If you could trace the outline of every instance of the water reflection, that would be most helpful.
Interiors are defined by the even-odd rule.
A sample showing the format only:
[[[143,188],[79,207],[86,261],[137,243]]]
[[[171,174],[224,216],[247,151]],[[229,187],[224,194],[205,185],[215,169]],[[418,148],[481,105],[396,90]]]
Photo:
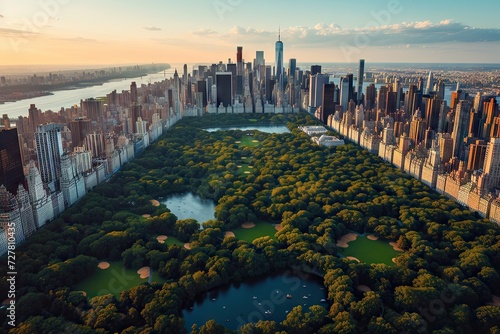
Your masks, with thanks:
[[[247,323],[255,323],[261,320],[272,320],[278,322],[285,320],[287,315],[294,307],[301,305],[306,312],[311,305],[320,305],[328,309],[326,301],[326,294],[321,278],[302,273],[293,273],[289,271],[283,273],[275,274],[262,278],[246,280],[240,283],[234,283],[210,291],[197,297],[193,304],[183,311],[186,329],[190,331],[193,324],[197,324],[198,328],[205,324],[208,320],[212,319],[230,329],[235,330]]]

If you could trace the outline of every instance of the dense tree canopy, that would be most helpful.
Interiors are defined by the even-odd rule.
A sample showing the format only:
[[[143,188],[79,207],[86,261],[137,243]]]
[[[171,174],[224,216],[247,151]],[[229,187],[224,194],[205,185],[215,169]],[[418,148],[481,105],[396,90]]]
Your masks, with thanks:
[[[196,118],[185,118],[112,178],[36,233],[18,251],[17,327],[11,333],[71,332],[76,333],[186,333],[181,312],[197,294],[230,282],[264,275],[287,268],[302,270],[324,277],[329,307],[294,308],[282,323],[267,321],[242,326],[241,333],[469,333],[491,333],[500,331],[500,307],[490,305],[493,295],[500,295],[500,232],[498,227],[437,193],[353,144],[335,148],[324,148],[313,143],[296,126],[318,124],[309,115],[213,115]],[[144,284],[122,292],[119,298],[107,294],[87,300],[80,291],[73,291],[74,284],[95,271],[98,261],[120,259],[129,269],[147,265],[160,274],[167,283]],[[336,241],[348,231],[374,233],[384,240],[396,242],[404,251],[393,265],[355,263],[339,256]],[[216,202],[216,219],[203,224],[202,230],[194,220],[179,220],[164,206],[154,207],[150,200],[184,192],[192,192]],[[244,133],[238,130],[208,133],[201,127],[254,124],[255,119],[262,124],[285,123],[292,132],[285,134],[250,133],[261,142],[258,147],[242,147],[236,143]],[[224,232],[247,222],[262,220],[282,224],[276,240],[260,238],[251,243],[224,236]],[[192,329],[191,333],[230,333],[220,324],[211,321]],[[176,245],[159,244],[155,239],[161,233],[191,244],[191,251]],[[244,161],[254,167],[250,174],[238,173],[238,166]],[[5,276],[0,282],[0,293],[6,297],[8,288]],[[365,284],[373,291],[364,293],[358,287]],[[1,272],[6,273],[5,260]],[[10,329],[5,321],[2,328]]]

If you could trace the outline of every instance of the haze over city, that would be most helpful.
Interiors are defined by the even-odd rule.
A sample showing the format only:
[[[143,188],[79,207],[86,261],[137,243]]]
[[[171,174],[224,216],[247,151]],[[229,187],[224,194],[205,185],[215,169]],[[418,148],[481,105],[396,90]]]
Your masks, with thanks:
[[[60,65],[77,64],[123,64],[157,62],[184,63],[225,61],[234,52],[234,45],[244,45],[246,52],[253,55],[255,50],[263,50],[267,54],[271,54],[281,26],[281,37],[286,43],[285,58],[294,57],[301,61],[330,62],[352,62],[362,57],[369,58],[371,62],[450,62],[491,63],[497,61],[500,50],[500,26],[496,16],[500,9],[498,1],[489,0],[473,5],[464,1],[423,1],[381,0],[356,2],[328,1],[258,1],[228,0],[200,1],[164,1],[154,0],[143,2],[54,0],[17,2],[9,0],[0,3],[0,49],[3,65],[54,64]]]

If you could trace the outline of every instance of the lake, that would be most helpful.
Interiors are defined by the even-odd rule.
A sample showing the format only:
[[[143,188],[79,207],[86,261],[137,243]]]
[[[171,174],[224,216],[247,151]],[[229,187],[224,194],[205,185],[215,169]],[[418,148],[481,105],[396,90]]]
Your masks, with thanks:
[[[285,320],[288,312],[300,304],[306,312],[311,305],[320,305],[328,309],[329,305],[324,300],[327,296],[322,279],[312,275],[301,273],[294,273],[287,271],[283,273],[269,275],[268,277],[245,280],[240,283],[235,283],[212,290],[197,297],[193,304],[183,311],[186,329],[190,332],[192,324],[197,324],[198,328],[205,324],[208,320],[213,319],[218,323],[230,329],[235,330],[247,323],[255,323],[261,320],[272,320],[278,322]],[[291,298],[287,299],[287,293]]]
[[[244,131],[252,131],[257,130],[264,133],[268,133],[272,134],[277,133],[277,134],[288,133],[290,132],[286,126],[282,125],[256,125],[254,126],[246,126],[230,127],[208,128],[204,129],[204,130],[209,132],[222,131],[239,130]]]
[[[178,220],[189,219],[196,219],[200,225],[204,222],[210,220],[215,219],[215,208],[216,204],[212,200],[204,199],[199,196],[192,193],[186,193],[184,194],[180,194],[169,196],[161,201],[160,202],[166,206],[176,216]]]

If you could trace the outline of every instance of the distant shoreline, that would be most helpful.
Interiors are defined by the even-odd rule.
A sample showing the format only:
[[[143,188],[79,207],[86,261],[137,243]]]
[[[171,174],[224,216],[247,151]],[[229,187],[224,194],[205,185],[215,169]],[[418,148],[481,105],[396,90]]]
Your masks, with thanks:
[[[94,79],[68,82],[51,85],[17,85],[0,87],[0,104],[15,102],[38,97],[53,95],[55,91],[72,90],[102,85],[108,82],[130,78],[140,77],[156,73],[167,70],[172,67],[168,64],[160,64],[156,65],[141,65],[140,69],[128,70]]]

